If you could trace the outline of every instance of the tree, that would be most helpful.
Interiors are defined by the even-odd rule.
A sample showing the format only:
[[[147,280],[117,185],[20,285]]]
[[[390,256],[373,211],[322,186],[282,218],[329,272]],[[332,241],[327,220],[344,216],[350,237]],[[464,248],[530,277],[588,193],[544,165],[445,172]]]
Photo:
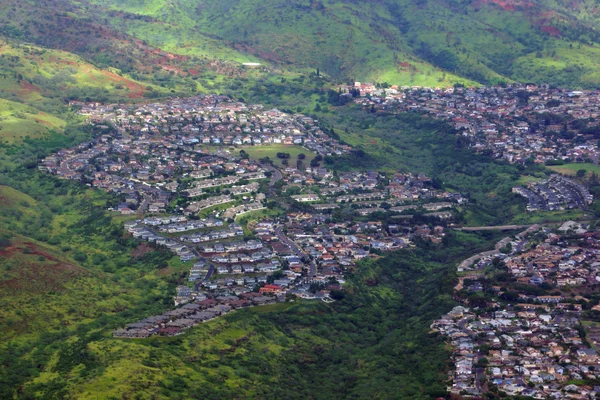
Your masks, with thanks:
[[[581,169],[576,172],[576,176],[579,178],[583,178],[586,174],[588,172],[584,169]]]

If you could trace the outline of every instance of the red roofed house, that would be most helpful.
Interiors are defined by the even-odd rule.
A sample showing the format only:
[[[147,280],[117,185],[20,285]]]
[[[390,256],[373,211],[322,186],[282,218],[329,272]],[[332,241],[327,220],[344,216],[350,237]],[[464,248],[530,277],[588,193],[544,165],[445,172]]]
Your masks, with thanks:
[[[281,287],[277,285],[272,284],[268,284],[261,288],[260,288],[259,292],[262,294],[263,293],[271,293],[276,294],[281,292]]]

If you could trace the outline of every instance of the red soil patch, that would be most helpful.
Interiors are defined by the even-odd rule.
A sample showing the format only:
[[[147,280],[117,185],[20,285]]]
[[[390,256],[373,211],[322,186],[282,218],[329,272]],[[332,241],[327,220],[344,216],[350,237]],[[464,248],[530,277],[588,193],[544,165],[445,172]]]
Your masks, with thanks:
[[[186,73],[180,68],[172,66],[163,66],[163,69],[169,71],[171,71],[179,75],[186,75]]]
[[[513,0],[481,0],[478,4],[494,4],[500,7],[505,10],[510,11],[516,11],[518,7],[524,9],[530,8],[536,6],[531,2],[527,1]]]
[[[42,90],[38,87],[26,81],[22,80],[20,83],[21,90],[25,93],[30,93],[34,92],[38,93]]]
[[[63,290],[66,283],[71,280],[88,272],[84,268],[62,261],[42,249],[38,246],[32,243],[24,243],[23,245],[10,247],[4,250],[0,251],[0,257],[7,258],[11,258],[17,255],[22,255],[28,258],[33,257],[37,257],[24,262],[20,263],[16,271],[8,271],[8,273],[16,273],[16,276],[11,279],[0,282],[0,296],[8,294],[17,294],[21,292],[25,292],[29,294],[37,294]],[[35,259],[40,256],[46,259],[43,261]]]
[[[169,276],[173,274],[174,272],[174,270],[172,268],[168,267],[167,268],[159,269],[156,274],[159,276]]]
[[[132,257],[138,259],[151,252],[155,250],[152,247],[146,243],[142,243],[134,249],[131,252]]]
[[[541,25],[541,30],[545,33],[549,34],[549,35],[554,37],[558,37],[562,36],[562,35],[561,31],[557,28],[553,26],[549,26],[546,25],[542,26]]]
[[[142,98],[145,91],[145,87],[137,83],[122,77],[118,75],[108,71],[104,71],[111,81],[117,83],[124,85],[128,88],[129,92],[128,94],[128,98]]]

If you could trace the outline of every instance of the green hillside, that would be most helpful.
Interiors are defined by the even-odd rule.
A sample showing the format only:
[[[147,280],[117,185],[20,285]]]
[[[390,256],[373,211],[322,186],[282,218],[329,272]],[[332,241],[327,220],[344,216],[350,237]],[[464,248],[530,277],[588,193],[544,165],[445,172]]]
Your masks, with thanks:
[[[112,67],[148,82],[162,73],[161,79],[167,79],[170,72],[180,77],[193,77],[205,72],[232,77],[243,77],[249,74],[240,64],[244,62],[259,62],[269,69],[293,71],[319,70],[338,80],[362,80],[404,85],[446,86],[456,83],[493,83],[511,80],[541,82],[573,87],[594,87],[600,83],[600,77],[596,71],[600,38],[600,18],[593,1],[575,0],[566,5],[553,0],[522,1],[518,0],[382,0],[366,2],[351,0],[226,0],[217,2],[205,0],[61,0],[45,2],[5,0],[7,6],[0,10],[1,35],[75,53],[99,67]]]
[[[535,2],[511,1],[409,0],[383,0],[371,2],[319,0],[287,1],[227,0],[218,2],[199,0],[111,0],[104,2],[92,0],[101,9],[106,8],[107,21],[116,29],[120,29],[157,47],[180,54],[206,54],[237,61],[253,61],[258,59],[278,65],[299,68],[317,68],[339,79],[367,80],[400,84],[446,85],[458,81],[457,76],[483,83],[516,80],[536,81],[573,86],[596,86],[600,81],[595,71],[598,48],[598,14],[591,2],[579,1],[571,2],[568,7],[551,0],[542,0]],[[146,19],[124,18],[114,9]]]
[[[440,86],[517,81],[547,82],[570,87],[599,86],[600,14],[593,0],[558,1],[482,0],[221,0],[4,0],[0,9],[0,399],[193,399],[364,399],[433,399],[445,395],[448,350],[442,338],[430,333],[429,324],[454,304],[451,296],[456,263],[475,252],[489,249],[499,234],[490,232],[480,234],[449,231],[440,245],[429,243],[364,262],[347,280],[344,298],[331,304],[315,301],[299,301],[241,310],[187,331],[179,337],[136,340],[113,339],[112,330],[171,308],[175,286],[185,282],[190,266],[163,249],[157,249],[124,235],[122,220],[105,210],[118,199],[110,194],[37,171],[37,162],[51,152],[89,140],[94,135],[67,104],[71,100],[133,103],[156,98],[214,92],[281,109],[312,114],[358,151],[347,157],[326,158],[327,167],[339,172],[351,169],[424,172],[445,188],[473,198],[473,206],[457,210],[457,221],[468,224],[528,223],[548,215],[524,214],[525,202],[510,191],[517,182],[545,177],[548,171],[540,166],[523,170],[467,151],[446,123],[413,114],[390,115],[371,113],[354,106],[333,107],[326,98],[335,84],[357,80],[403,85]],[[247,150],[254,159],[274,154],[276,147],[262,151],[257,147]],[[245,69],[243,62],[260,62],[263,68]],[[561,219],[574,213],[556,213],[552,218]]]
[[[0,351],[0,398],[129,398],[152,399],[224,398],[291,399],[396,398],[429,399],[443,394],[447,354],[443,339],[429,333],[429,322],[450,307],[454,264],[463,256],[487,247],[493,238],[459,233],[448,238],[448,247],[396,253],[367,264],[349,280],[346,299],[330,305],[317,301],[287,303],[243,310],[201,325],[180,337],[137,340],[112,339],[111,329],[166,308],[182,269],[182,264],[122,237],[121,227],[98,209],[106,199],[106,194],[25,170],[4,174],[2,181],[29,193],[0,185],[0,203],[5,211],[0,217],[0,296],[2,329]]]

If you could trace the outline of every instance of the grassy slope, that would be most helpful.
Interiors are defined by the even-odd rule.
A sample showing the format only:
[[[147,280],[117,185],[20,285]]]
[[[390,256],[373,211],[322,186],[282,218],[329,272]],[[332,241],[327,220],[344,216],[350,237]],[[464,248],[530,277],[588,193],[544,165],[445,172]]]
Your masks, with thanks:
[[[60,131],[65,126],[66,122],[58,117],[42,112],[34,108],[18,103],[2,99],[0,99],[0,140],[9,143],[19,142],[25,138],[37,138],[43,136],[51,129]]]
[[[90,363],[85,373],[81,370],[81,363],[86,364],[85,354],[77,351],[75,357],[85,357],[79,362],[74,362],[71,348],[87,338],[90,333],[99,329],[106,334],[129,321],[159,312],[168,304],[180,273],[190,268],[168,253],[152,251],[122,237],[122,228],[97,208],[105,206],[107,197],[104,193],[82,188],[75,184],[57,180],[34,171],[18,170],[2,174],[0,182],[11,186],[0,185],[0,238],[9,238],[10,244],[3,243],[0,249],[0,331],[0,398],[12,398],[15,388],[27,382],[32,385],[31,393],[38,393],[34,385],[41,384],[48,396],[65,397],[52,391],[74,383],[97,365]]]
[[[148,16],[167,23],[152,31],[147,24],[136,22],[125,22],[129,34],[141,38],[158,47],[180,54],[207,54],[237,61],[254,61],[262,59],[280,64],[291,62],[295,68],[316,68],[338,77],[350,77],[362,80],[387,81],[391,83],[434,86],[451,84],[460,81],[469,84],[469,80],[459,79],[452,73],[445,73],[429,64],[412,56],[405,47],[399,31],[391,25],[386,10],[378,5],[362,5],[332,2],[325,9],[309,8],[308,4],[274,1],[263,3],[227,1],[217,3],[209,2],[199,3],[187,0],[166,3],[156,0],[146,0],[131,2],[113,1],[109,3],[111,8]],[[379,32],[370,26],[383,25],[391,32]],[[112,19],[115,26],[124,22]],[[216,37],[219,42],[209,38]],[[250,54],[256,57],[241,55]]]
[[[98,68],[69,52],[30,45],[15,43],[0,43],[0,60],[3,70],[0,76],[0,96],[24,102],[34,105],[45,97],[54,97],[59,96],[63,99],[71,95],[80,97],[91,94],[101,95],[108,99],[126,98],[133,99],[142,97],[145,91],[145,86],[129,78],[121,76],[109,70]]]
[[[158,47],[182,54],[212,54],[234,60],[250,61],[238,51],[280,64],[291,62],[296,67],[318,68],[337,77],[403,84],[441,86],[457,81],[456,74],[481,82],[516,79],[538,81],[547,80],[565,85],[592,86],[600,82],[592,67],[595,63],[597,48],[591,47],[576,54],[568,51],[568,44],[591,39],[580,33],[581,28],[598,25],[597,15],[577,2],[568,9],[549,0],[539,1],[534,8],[518,2],[501,2],[487,1],[471,2],[386,0],[377,2],[334,1],[330,0],[290,2],[281,1],[229,0],[219,2],[182,0],[166,2],[159,0],[108,0],[110,8],[150,17],[165,23],[165,26],[112,18],[113,26],[125,25],[128,33],[146,40]],[[583,71],[573,77],[573,67],[581,64]],[[529,65],[535,57],[535,66]]]
[[[560,165],[554,166],[548,166],[548,168],[554,171],[558,172],[562,174],[572,175],[576,175],[577,171],[581,170],[585,170],[587,174],[593,173],[600,174],[600,166],[595,164],[585,163],[573,163],[571,164]]]
[[[134,293],[129,290],[134,284],[128,278],[121,281],[113,273],[127,263],[129,256],[126,252],[117,251],[109,238],[100,239],[111,230],[120,228],[107,226],[105,232],[92,232],[79,226],[85,218],[87,207],[106,202],[104,195],[90,191],[82,193],[66,192],[62,195],[45,196],[39,201],[19,191],[7,186],[0,186],[0,201],[3,211],[0,221],[0,235],[11,238],[11,244],[1,251],[0,264],[0,302],[2,306],[2,339],[10,338],[17,334],[37,334],[60,329],[96,319],[101,315],[109,315],[143,302],[142,293]],[[145,296],[160,296],[167,288],[156,278],[131,269],[128,273],[150,281],[154,280],[154,286]],[[48,184],[43,177],[38,177],[40,188],[47,188]],[[125,274],[125,268],[118,272]]]
[[[85,1],[63,0],[40,4],[29,1],[7,0],[7,6],[0,10],[1,33],[11,37],[73,52],[101,67],[111,66],[150,82],[160,71],[190,77],[201,71],[217,71],[216,76],[207,76],[209,80],[218,80],[220,76],[246,76],[246,72],[239,69],[239,62],[258,61],[281,70],[306,71],[318,68],[339,80],[363,80],[405,85],[447,86],[460,81],[467,84],[517,80],[552,83],[572,87],[596,87],[600,78],[594,66],[597,65],[600,19],[591,2],[582,0],[571,2],[568,7],[551,0],[537,0],[534,5],[519,1],[383,0],[375,2],[359,2],[352,0],[307,0],[292,2],[280,0],[226,0],[218,2],[202,0],[93,0]],[[209,81],[199,85],[188,80],[180,86],[213,89]],[[159,79],[164,83],[170,78],[163,74]]]

